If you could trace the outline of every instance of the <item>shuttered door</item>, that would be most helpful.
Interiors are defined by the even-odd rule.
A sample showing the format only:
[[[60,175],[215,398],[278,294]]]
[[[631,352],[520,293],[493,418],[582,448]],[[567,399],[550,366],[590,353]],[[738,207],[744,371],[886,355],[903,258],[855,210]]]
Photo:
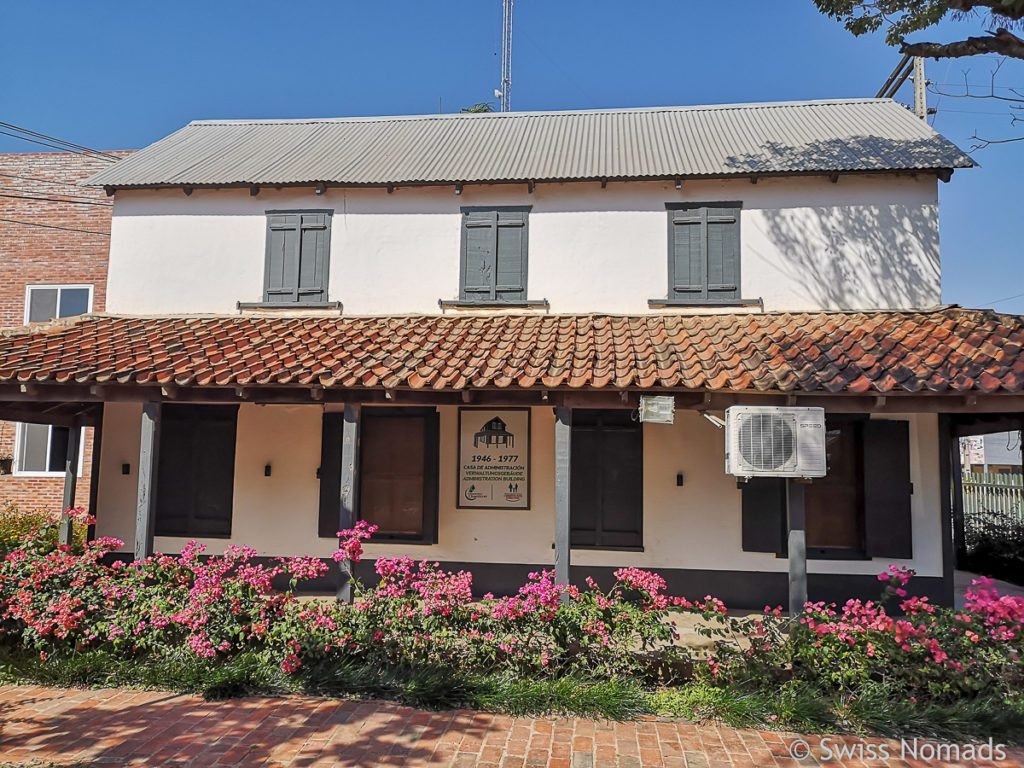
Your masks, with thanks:
[[[578,547],[637,548],[643,545],[642,525],[643,517],[643,441],[642,424],[632,421],[630,411],[607,411],[573,410],[570,492],[571,544]]]
[[[863,456],[865,520],[867,553],[868,557],[909,558],[913,556],[912,538],[910,454],[909,445],[909,422],[903,421],[873,419],[864,423],[864,452]]]
[[[319,474],[320,484],[318,524],[318,536],[324,538],[334,538],[339,530],[341,499],[341,471],[344,412],[331,412],[323,414],[322,429],[322,447]]]
[[[237,406],[189,405],[163,405],[161,420],[156,493],[155,534],[163,536],[228,537],[231,532],[237,411]]]

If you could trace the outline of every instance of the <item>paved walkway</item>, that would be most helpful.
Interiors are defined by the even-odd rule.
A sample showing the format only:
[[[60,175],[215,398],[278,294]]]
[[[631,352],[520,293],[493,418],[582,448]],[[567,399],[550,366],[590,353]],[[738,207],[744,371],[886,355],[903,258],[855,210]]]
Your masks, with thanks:
[[[667,768],[723,768],[819,765],[817,759],[793,760],[790,749],[800,754],[805,743],[796,735],[650,720],[626,723],[559,718],[523,719],[466,711],[426,712],[383,702],[342,701],[311,698],[252,698],[215,702],[170,693],[115,690],[62,690],[45,688],[0,686],[0,765],[179,766],[251,766],[290,768],[405,766],[476,766],[480,768],[597,768],[659,766]],[[957,764],[924,756],[923,761],[820,761],[824,766],[917,766]],[[850,750],[886,747],[894,757],[900,754],[897,742],[845,740]],[[964,766],[1024,766],[1023,750],[1004,762],[965,761]],[[818,736],[809,739],[818,755],[822,755]]]

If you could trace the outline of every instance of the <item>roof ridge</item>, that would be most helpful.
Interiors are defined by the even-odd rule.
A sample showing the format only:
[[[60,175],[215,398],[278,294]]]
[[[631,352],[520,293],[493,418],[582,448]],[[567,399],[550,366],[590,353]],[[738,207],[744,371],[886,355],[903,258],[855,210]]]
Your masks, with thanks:
[[[708,111],[724,111],[744,109],[761,109],[869,103],[895,103],[892,99],[863,97],[846,98],[748,102],[690,105],[665,105],[645,107],[621,107],[556,110],[529,110],[506,112],[472,113],[456,113],[349,116],[310,118],[214,118],[189,121],[188,126],[220,125],[304,124],[351,122],[378,122],[465,119],[512,119],[520,117],[617,114],[647,114],[663,112]]]

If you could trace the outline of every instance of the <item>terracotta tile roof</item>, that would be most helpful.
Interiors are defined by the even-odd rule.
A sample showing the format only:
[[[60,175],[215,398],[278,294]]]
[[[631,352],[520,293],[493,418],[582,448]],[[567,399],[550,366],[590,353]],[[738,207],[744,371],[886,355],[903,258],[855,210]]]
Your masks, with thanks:
[[[561,315],[506,315],[371,317],[178,316],[174,317],[88,316],[0,333],[0,382],[285,386],[450,389],[493,387],[594,387],[874,393],[901,392],[1024,392],[1024,318],[985,311],[944,308],[925,312],[849,312],[629,316]]]

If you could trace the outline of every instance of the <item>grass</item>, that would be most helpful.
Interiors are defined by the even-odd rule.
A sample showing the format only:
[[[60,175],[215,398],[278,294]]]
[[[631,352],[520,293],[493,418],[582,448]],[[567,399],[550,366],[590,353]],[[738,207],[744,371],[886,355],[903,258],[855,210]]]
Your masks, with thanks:
[[[414,666],[381,669],[353,660],[324,662],[302,668],[300,674],[289,676],[250,653],[215,663],[199,659],[183,650],[173,657],[140,659],[118,657],[99,649],[44,660],[20,648],[0,647],[0,683],[33,683],[52,686],[145,688],[197,694],[209,699],[299,693],[331,697],[385,699],[424,709],[464,708],[526,716],[554,714],[625,721],[646,713],[698,721],[719,721],[737,728],[782,728],[807,733],[847,732],[864,735],[937,737],[947,741],[993,738],[1007,743],[1024,743],[1024,699],[976,698],[942,705],[912,702],[878,686],[864,690],[858,697],[824,694],[798,682],[787,683],[768,689],[711,686],[700,682],[652,692],[631,679],[517,678],[502,674],[486,675],[438,667]]]

